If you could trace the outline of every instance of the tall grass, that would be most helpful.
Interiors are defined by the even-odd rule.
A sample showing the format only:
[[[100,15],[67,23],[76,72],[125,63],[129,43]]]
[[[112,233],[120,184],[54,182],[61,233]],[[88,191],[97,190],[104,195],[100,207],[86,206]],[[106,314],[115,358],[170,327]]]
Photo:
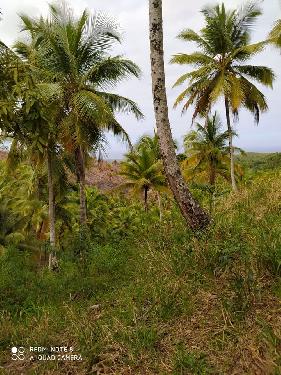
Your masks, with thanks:
[[[147,216],[143,212],[129,220],[125,214],[126,226],[121,223],[122,231],[115,227],[115,236],[96,241],[87,234],[73,238],[60,257],[60,268],[58,272],[50,272],[44,268],[38,267],[29,253],[10,248],[2,255],[0,263],[0,341],[2,366],[12,373],[19,370],[19,364],[10,361],[10,346],[30,346],[71,345],[83,356],[83,362],[22,362],[20,370],[27,374],[87,374],[91,373],[128,374],[280,374],[281,358],[280,354],[281,332],[280,304],[281,290],[281,173],[275,172],[257,177],[251,185],[243,188],[239,195],[222,196],[216,203],[213,222],[207,232],[195,235],[186,228],[177,209],[167,205],[161,224],[154,208]]]

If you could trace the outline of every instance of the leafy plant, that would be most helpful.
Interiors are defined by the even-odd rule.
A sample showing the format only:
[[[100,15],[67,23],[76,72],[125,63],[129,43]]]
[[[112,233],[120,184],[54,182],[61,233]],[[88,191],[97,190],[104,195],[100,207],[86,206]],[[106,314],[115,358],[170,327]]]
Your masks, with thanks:
[[[184,103],[182,111],[185,112],[191,105],[195,105],[193,120],[199,115],[207,116],[212,106],[222,97],[224,98],[229,142],[229,148],[231,163],[231,177],[233,190],[237,190],[234,172],[234,150],[232,142],[233,134],[230,117],[230,109],[236,117],[241,107],[248,109],[254,115],[256,122],[259,122],[260,113],[268,109],[265,97],[252,80],[267,87],[271,87],[274,79],[274,74],[272,70],[265,66],[246,65],[247,60],[263,50],[266,45],[267,41],[250,44],[251,27],[262,13],[260,8],[254,3],[247,3],[239,10],[227,10],[224,4],[202,8],[205,24],[198,34],[190,29],[183,30],[178,36],[180,40],[197,43],[198,51],[189,54],[179,53],[172,58],[171,62],[175,64],[195,66],[195,70],[184,74],[175,83],[175,87],[188,82],[188,86],[177,98],[174,106]]]

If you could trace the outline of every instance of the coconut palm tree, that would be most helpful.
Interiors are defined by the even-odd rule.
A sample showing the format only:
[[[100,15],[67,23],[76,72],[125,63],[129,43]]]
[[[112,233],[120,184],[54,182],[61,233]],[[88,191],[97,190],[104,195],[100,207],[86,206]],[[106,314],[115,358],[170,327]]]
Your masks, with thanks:
[[[131,152],[126,155],[126,160],[121,163],[120,175],[124,176],[126,180],[122,187],[132,189],[134,193],[143,193],[145,210],[148,211],[148,192],[151,190],[158,192],[166,190],[166,181],[163,172],[163,166],[162,161],[156,158],[153,149],[144,146],[144,143],[140,143],[141,147],[138,145],[137,149]],[[145,143],[147,140],[147,136],[144,141]]]
[[[54,120],[60,107],[58,104],[61,100],[60,93],[61,95],[60,87],[54,82],[47,82],[45,74],[38,70],[35,59],[37,54],[32,40],[30,44],[19,43],[19,53],[25,48],[25,53],[22,53],[23,60],[11,50],[2,44],[1,49],[0,58],[3,62],[2,66],[5,70],[5,80],[2,86],[2,96],[0,92],[1,105],[0,116],[0,123],[2,131],[2,136],[13,140],[9,151],[8,164],[11,170],[16,167],[20,160],[19,155],[24,155],[25,162],[27,159],[35,169],[44,169],[47,165],[48,175],[48,192],[49,200],[48,211],[49,209],[50,244],[52,250],[50,254],[50,266],[55,260],[54,251],[56,243],[55,224],[55,206],[54,169],[54,164],[58,164],[61,154],[56,147],[54,138],[56,129],[54,125]]]
[[[156,131],[153,137],[148,136],[143,136],[140,140],[136,146],[136,150],[141,151],[143,147],[144,148],[153,154],[154,156],[155,161],[159,160],[160,162],[161,158],[161,154],[159,142],[159,136],[158,138]],[[156,191],[157,195],[159,211],[160,221],[162,220],[162,206],[161,191]],[[174,142],[174,148],[177,149],[176,141],[172,141]]]
[[[68,169],[69,163],[65,163],[65,156],[61,147],[58,143],[58,130],[56,126],[56,121],[61,111],[60,103],[62,98],[60,88],[58,83],[46,82],[45,76],[37,67],[34,62],[36,52],[33,46],[29,44],[29,49],[20,63],[24,69],[24,73],[13,84],[13,91],[19,93],[12,104],[13,121],[11,121],[9,127],[4,128],[3,136],[13,139],[9,152],[8,163],[10,170],[14,169],[19,162],[23,160],[31,165],[36,170],[46,170],[48,179],[48,218],[51,250],[49,258],[49,265],[51,269],[56,262],[55,250],[56,246],[55,215],[55,195],[59,196],[62,190],[65,189],[67,181],[66,169]]]
[[[36,170],[47,170],[48,192],[48,215],[51,252],[49,258],[49,267],[52,268],[56,263],[56,257],[55,253],[56,243],[55,218],[55,192],[62,188],[61,179],[58,185],[59,175],[64,175],[63,183],[67,181],[64,165],[58,168],[58,164],[63,164],[62,150],[56,142],[58,132],[55,123],[60,108],[58,104],[60,99],[57,84],[53,83],[46,84],[41,81],[39,76],[32,74],[31,77],[32,83],[28,89],[23,91],[21,98],[21,104],[17,111],[17,124],[20,129],[14,127],[12,134],[13,142],[16,146],[15,149],[16,153],[20,152],[25,160]],[[14,148],[12,146],[8,156],[13,157]],[[30,63],[27,60],[26,64]]]
[[[192,196],[182,176],[177,159],[169,121],[165,82],[164,56],[163,45],[163,31],[162,4],[162,0],[149,0],[149,17],[150,39],[151,64],[152,86],[157,133],[159,141],[164,167],[166,177],[176,200],[184,217],[193,230],[203,229],[209,224],[209,218]]]
[[[189,54],[181,53],[174,56],[170,62],[177,64],[194,66],[195,70],[186,73],[179,78],[174,86],[178,86],[188,81],[188,86],[177,98],[175,106],[184,103],[183,110],[184,113],[191,105],[195,105],[193,120],[198,115],[207,116],[212,106],[222,96],[224,100],[229,139],[229,145],[231,165],[231,178],[233,190],[237,190],[235,178],[234,161],[234,149],[232,143],[232,129],[230,115],[231,110],[236,117],[240,108],[244,107],[254,114],[255,120],[259,122],[260,113],[268,109],[266,98],[253,82],[255,82],[271,88],[274,78],[273,70],[265,66],[248,65],[247,61],[262,50],[268,42],[262,42],[250,44],[251,27],[261,13],[260,8],[253,3],[249,3],[239,10],[226,10],[224,4],[213,7],[207,7],[202,10],[205,20],[205,27],[198,33],[189,29],[183,31],[177,36],[180,40],[197,43],[198,51]]]
[[[86,224],[85,168],[85,163],[87,155],[95,144],[100,130],[105,131],[111,130],[116,135],[121,135],[125,140],[129,141],[128,135],[117,121],[115,117],[115,111],[132,112],[138,119],[143,116],[137,105],[131,100],[108,91],[122,80],[132,76],[139,77],[141,70],[131,61],[119,56],[111,57],[109,53],[112,45],[120,40],[118,29],[113,21],[101,14],[91,16],[86,9],[78,19],[74,16],[72,10],[65,6],[58,6],[50,5],[50,18],[34,20],[27,16],[21,16],[26,31],[28,31],[37,49],[36,60],[37,65],[46,72],[46,77],[52,82],[56,82],[63,93],[63,110],[60,123],[56,125],[60,128],[60,140],[68,152],[75,155],[76,165],[76,172],[80,188],[80,216],[81,224]],[[25,44],[21,43],[17,45],[17,49],[22,55],[26,54],[27,49]]]
[[[215,185],[217,176],[221,176],[228,181],[230,180],[229,161],[229,148],[227,144],[229,135],[228,131],[221,131],[222,127],[222,123],[216,113],[214,116],[207,118],[206,124],[202,125],[198,123],[196,125],[196,129],[188,133],[185,137],[184,142],[186,158],[182,163],[185,175],[189,178],[200,177],[207,181],[211,186]],[[236,176],[238,177],[240,171],[237,167],[236,172]],[[233,137],[236,133],[231,133]],[[241,150],[235,147],[239,152]]]

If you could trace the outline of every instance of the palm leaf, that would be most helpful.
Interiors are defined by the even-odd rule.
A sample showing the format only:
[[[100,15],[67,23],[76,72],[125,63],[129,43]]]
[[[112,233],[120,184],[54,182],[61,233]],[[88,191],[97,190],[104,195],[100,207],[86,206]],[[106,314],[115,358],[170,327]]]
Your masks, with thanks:
[[[137,104],[133,101],[129,99],[116,94],[109,93],[105,92],[97,91],[96,94],[105,99],[105,101],[109,104],[113,111],[115,111],[125,113],[133,113],[137,119],[141,119],[144,118],[144,117]]]

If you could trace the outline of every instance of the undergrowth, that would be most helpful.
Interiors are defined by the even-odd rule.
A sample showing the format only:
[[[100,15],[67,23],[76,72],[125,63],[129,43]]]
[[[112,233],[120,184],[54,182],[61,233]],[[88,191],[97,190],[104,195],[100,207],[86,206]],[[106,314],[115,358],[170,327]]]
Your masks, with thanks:
[[[0,257],[0,333],[1,365],[4,373],[45,374],[151,374],[281,374],[281,321],[280,308],[281,286],[280,278],[281,266],[281,185],[280,172],[258,176],[250,186],[245,186],[238,195],[223,196],[216,202],[212,225],[205,233],[192,234],[186,227],[175,207],[165,210],[161,223],[153,210],[134,221],[134,216],[126,217],[121,231],[115,227],[114,236],[95,239],[91,232],[75,235],[58,255],[60,267],[56,272],[51,272],[34,260],[34,254],[11,247]],[[12,346],[71,346],[84,357],[82,362],[44,362],[27,360],[20,363],[11,360],[10,350]]]

